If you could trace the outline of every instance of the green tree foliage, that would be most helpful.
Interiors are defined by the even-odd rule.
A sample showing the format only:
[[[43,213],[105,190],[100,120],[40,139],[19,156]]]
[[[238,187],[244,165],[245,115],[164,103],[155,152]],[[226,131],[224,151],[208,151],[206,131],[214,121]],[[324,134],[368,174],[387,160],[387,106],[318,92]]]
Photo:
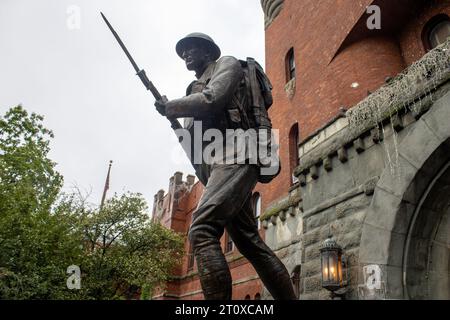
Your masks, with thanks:
[[[87,203],[79,193],[61,195],[63,178],[55,169],[55,163],[48,158],[49,142],[53,133],[42,126],[42,116],[27,113],[21,106],[9,110],[0,120],[0,298],[7,299],[115,299],[129,297],[130,289],[152,288],[169,278],[171,269],[180,261],[183,238],[172,231],[151,222],[146,212],[147,206],[141,195],[128,193],[107,200],[102,210]],[[66,272],[70,264],[81,267],[81,290],[69,290],[65,284],[69,276]]]
[[[49,151],[49,138],[53,137],[52,132],[44,128],[41,123],[43,118],[35,114],[29,115],[22,107],[18,106],[8,111],[4,117],[0,119],[0,296],[7,298],[49,298],[48,289],[65,277],[65,270],[61,264],[64,259],[64,255],[71,255],[70,240],[64,223],[58,223],[58,216],[53,216],[49,214],[51,206],[55,201],[62,185],[63,179],[54,169],[55,164],[46,157]],[[54,295],[61,296],[60,291],[55,289]]]
[[[83,274],[81,294],[87,298],[102,299],[114,299],[128,297],[139,297],[135,294],[143,288],[147,290],[153,288],[169,279],[172,269],[181,261],[183,246],[183,237],[157,223],[151,222],[147,212],[147,205],[140,194],[127,193],[121,196],[115,195],[106,201],[102,209],[87,205],[84,199],[78,193],[67,197],[59,204],[57,211],[75,212],[79,227],[83,234],[85,253],[84,259],[80,266]]]

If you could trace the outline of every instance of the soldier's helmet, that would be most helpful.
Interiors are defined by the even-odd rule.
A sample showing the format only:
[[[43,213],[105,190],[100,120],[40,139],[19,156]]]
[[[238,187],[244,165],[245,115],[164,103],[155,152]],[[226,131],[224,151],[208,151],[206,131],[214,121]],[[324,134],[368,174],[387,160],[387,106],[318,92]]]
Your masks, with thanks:
[[[179,56],[182,57],[182,54],[186,45],[192,43],[203,43],[204,47],[208,49],[212,59],[215,61],[221,56],[221,51],[220,49],[210,36],[199,32],[194,32],[196,33],[191,33],[186,36],[179,41],[176,45],[176,51]]]

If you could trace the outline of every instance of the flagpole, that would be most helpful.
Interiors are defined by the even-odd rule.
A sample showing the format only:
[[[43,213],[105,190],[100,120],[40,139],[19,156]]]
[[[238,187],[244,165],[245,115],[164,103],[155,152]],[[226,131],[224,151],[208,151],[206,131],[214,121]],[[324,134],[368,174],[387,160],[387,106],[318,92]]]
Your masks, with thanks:
[[[100,206],[100,210],[102,210],[106,196],[107,191],[109,188],[109,184],[110,174],[112,163],[114,161],[110,160],[107,176],[105,182],[104,189],[102,197]]]

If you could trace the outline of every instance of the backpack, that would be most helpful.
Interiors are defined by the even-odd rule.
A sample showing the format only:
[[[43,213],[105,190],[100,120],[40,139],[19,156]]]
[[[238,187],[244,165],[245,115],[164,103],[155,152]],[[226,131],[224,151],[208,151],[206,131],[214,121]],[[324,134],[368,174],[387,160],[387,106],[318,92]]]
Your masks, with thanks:
[[[268,109],[273,105],[272,88],[273,88],[269,79],[260,65],[252,57],[245,60],[239,60],[243,69],[247,100],[247,108],[240,108],[242,123],[244,128],[254,128],[258,134],[258,165],[260,168],[260,173],[258,178],[258,182],[265,183],[269,183],[280,173],[281,167],[277,151],[278,146],[271,143],[274,139],[272,131],[272,124],[268,114]],[[260,150],[264,150],[264,154],[268,157],[260,158]]]

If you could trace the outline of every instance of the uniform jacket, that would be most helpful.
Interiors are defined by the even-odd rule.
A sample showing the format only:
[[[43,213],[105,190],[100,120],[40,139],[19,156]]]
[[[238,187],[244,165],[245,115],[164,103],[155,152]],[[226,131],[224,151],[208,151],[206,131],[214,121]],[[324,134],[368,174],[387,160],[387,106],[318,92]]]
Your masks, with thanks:
[[[171,107],[176,118],[185,118],[184,127],[191,133],[191,151],[190,160],[192,161],[196,152],[201,152],[205,155],[203,151],[209,146],[209,150],[223,148],[223,154],[215,154],[214,159],[208,158],[207,162],[203,156],[200,166],[201,170],[196,171],[203,171],[206,170],[207,165],[218,163],[225,163],[227,154],[233,153],[232,157],[236,157],[236,152],[231,152],[227,153],[227,147],[225,141],[203,141],[204,133],[209,129],[216,129],[221,132],[226,141],[231,141],[230,136],[232,134],[225,129],[234,129],[242,127],[242,110],[246,110],[247,106],[246,101],[246,89],[243,71],[240,62],[236,58],[229,56],[225,56],[210,64],[198,80],[192,82],[187,89],[185,97],[169,101],[166,105]],[[201,121],[201,131],[194,130],[194,121]],[[194,150],[194,144],[199,142],[201,140],[201,146]],[[197,172],[200,179],[202,172]],[[199,133],[202,137],[198,137]]]

